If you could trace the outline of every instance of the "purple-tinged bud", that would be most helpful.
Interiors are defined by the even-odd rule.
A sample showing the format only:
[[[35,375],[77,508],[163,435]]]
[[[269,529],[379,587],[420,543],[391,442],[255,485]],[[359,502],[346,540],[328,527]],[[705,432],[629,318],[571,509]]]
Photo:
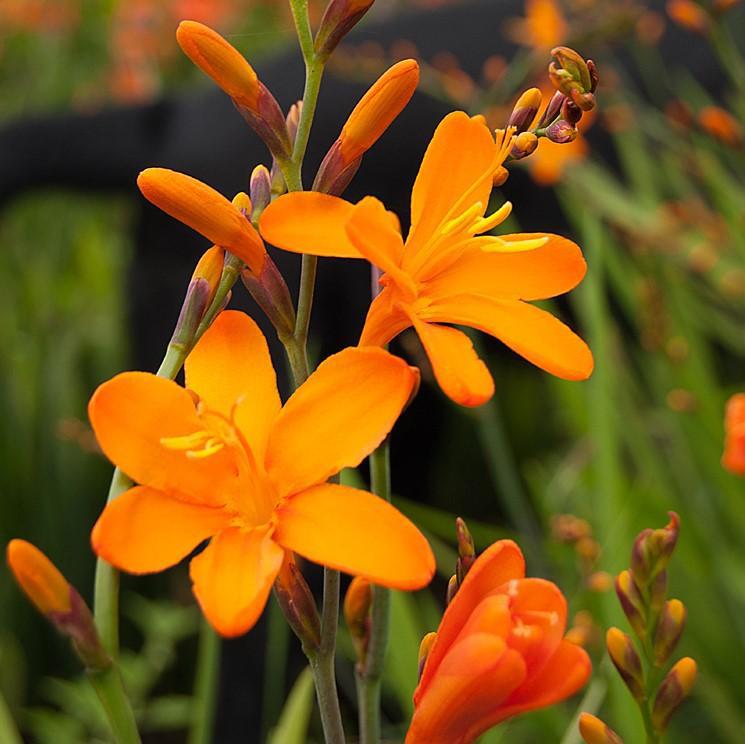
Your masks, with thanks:
[[[599,718],[588,713],[581,713],[579,721],[579,726],[580,734],[586,744],[623,744],[623,740]]]
[[[547,127],[545,134],[550,141],[560,144],[566,144],[575,140],[578,133],[576,128],[563,119],[559,119]]]
[[[569,123],[575,125],[580,121],[583,112],[574,102],[569,99],[565,99],[561,109],[561,117]]]
[[[513,145],[510,153],[511,159],[518,160],[524,158],[532,154],[538,146],[538,137],[532,132],[523,132],[514,138]]]
[[[281,273],[271,257],[267,254],[264,265],[261,272],[258,276],[246,268],[240,273],[244,285],[275,327],[280,339],[287,339],[294,333],[295,321],[295,310],[289,290]]]
[[[452,575],[449,581],[446,592],[446,606],[449,605],[455,596],[459,588],[459,584],[458,582],[457,575]]]
[[[266,166],[262,165],[257,165],[252,172],[250,180],[250,185],[249,189],[252,206],[251,221],[257,223],[261,214],[271,201],[272,193],[272,178],[270,173]]]
[[[643,598],[629,570],[624,570],[616,577],[615,587],[618,598],[624,612],[628,620],[637,636],[642,639],[646,636],[647,626],[645,603]]]
[[[638,535],[633,545],[631,557],[631,570],[638,585],[642,588],[650,584],[657,574],[664,571],[674,550],[679,535],[680,521],[678,515],[674,512],[669,512],[670,521],[665,528],[654,530],[647,528]]]
[[[596,103],[592,92],[597,84],[597,69],[591,74],[588,64],[576,51],[567,47],[556,47],[551,52],[553,60],[549,67],[549,77],[554,87],[573,100],[575,104],[585,111],[592,109]]]
[[[539,122],[538,127],[543,129],[555,121],[560,114],[563,104],[567,97],[561,91],[556,91],[550,100]]]
[[[314,42],[316,54],[323,60],[328,58],[342,39],[362,18],[373,4],[375,0],[330,0],[323,14]]]
[[[654,635],[653,648],[656,666],[661,666],[667,662],[676,647],[683,632],[687,615],[686,609],[682,602],[676,599],[671,599],[665,603],[657,623]]]
[[[516,102],[509,119],[507,126],[515,128],[515,133],[519,134],[531,128],[542,102],[542,96],[541,91],[537,88],[531,88],[523,93]]]
[[[456,565],[456,577],[458,585],[462,583],[466,575],[475,561],[475,547],[473,538],[465,522],[462,518],[456,517],[456,531],[458,551],[459,556]]]
[[[275,594],[285,617],[302,644],[306,652],[316,651],[320,647],[321,625],[314,597],[294,559],[288,551],[274,585]]]
[[[665,731],[671,717],[683,701],[690,693],[695,683],[697,672],[696,662],[691,657],[684,657],[675,664],[660,685],[654,700],[652,711],[652,722],[655,729],[659,734]]]
[[[641,660],[630,637],[618,628],[610,627],[606,635],[606,644],[609,655],[612,661],[633,697],[638,700],[644,699],[646,695]]]
[[[302,111],[303,101],[298,99],[290,108],[286,117],[286,125],[290,141],[294,147]]]
[[[371,621],[370,614],[373,598],[373,586],[367,579],[360,577],[353,577],[344,599],[343,612],[345,619],[354,647],[359,667],[364,668],[371,629]]]
[[[428,656],[437,637],[437,632],[430,632],[424,636],[420,644],[418,655],[418,676],[421,677]]]
[[[660,612],[664,605],[667,595],[668,582],[667,579],[667,571],[663,571],[655,575],[648,587],[649,595],[649,607],[653,616]]]
[[[587,61],[587,66],[590,76],[591,83],[590,92],[593,93],[596,91],[599,81],[599,74],[596,65],[593,60],[589,59]]]

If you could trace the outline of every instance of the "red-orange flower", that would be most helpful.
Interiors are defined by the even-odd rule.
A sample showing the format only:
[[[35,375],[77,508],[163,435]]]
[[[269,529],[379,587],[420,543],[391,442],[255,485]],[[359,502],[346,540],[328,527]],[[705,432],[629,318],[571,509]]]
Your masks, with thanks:
[[[419,335],[443,392],[462,405],[476,406],[493,395],[493,379],[464,333],[441,323],[469,326],[497,337],[532,363],[562,378],[576,380],[587,378],[594,367],[591,352],[583,341],[553,315],[528,303],[565,293],[577,285],[587,271],[580,249],[572,242],[556,235],[538,233],[495,236],[484,234],[502,222],[511,212],[510,202],[485,218],[494,176],[512,147],[510,135],[498,131],[497,142],[480,118],[470,118],[462,111],[449,114],[438,127],[425,155],[412,194],[412,226],[404,244],[397,218],[372,196],[355,205],[331,195],[309,192],[288,194],[275,201],[263,213],[259,227],[265,239],[286,250],[317,255],[367,259],[384,272],[381,282],[383,289],[371,305],[360,340],[360,346],[383,345],[412,325]]]
[[[504,540],[494,544],[476,559],[446,611],[427,657],[419,684],[414,694],[415,711],[405,744],[468,744],[485,731],[511,716],[558,702],[573,694],[586,683],[592,669],[589,657],[583,649],[563,639],[567,613],[566,602],[560,590],[550,581],[525,577],[523,556],[514,541]]]
[[[726,407],[724,424],[725,428],[725,439],[724,452],[722,458],[722,464],[725,469],[737,475],[745,475],[745,393],[737,393],[728,400]]]
[[[391,505],[368,492],[325,482],[344,467],[355,466],[381,443],[407,402],[417,381],[416,370],[381,349],[347,349],[326,359],[282,407],[266,342],[257,325],[242,312],[225,311],[205,334],[186,361],[186,387],[141,371],[124,373],[101,385],[90,401],[89,415],[99,443],[108,457],[139,484],[109,503],[93,529],[92,544],[97,554],[119,568],[132,573],[156,572],[178,563],[203,541],[212,538],[207,547],[192,560],[190,570],[195,595],[209,621],[222,635],[231,636],[246,632],[258,620],[286,551],[293,551],[313,561],[368,578],[375,583],[401,589],[417,589],[428,583],[434,571],[434,558],[423,535]]]

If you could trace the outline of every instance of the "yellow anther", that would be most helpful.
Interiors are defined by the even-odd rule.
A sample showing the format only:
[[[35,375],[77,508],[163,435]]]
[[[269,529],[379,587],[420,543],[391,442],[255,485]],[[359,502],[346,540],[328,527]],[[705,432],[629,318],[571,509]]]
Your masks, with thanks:
[[[474,226],[474,234],[480,234],[489,231],[503,222],[504,222],[511,213],[512,209],[512,203],[508,201],[491,215],[477,220]]]
[[[507,241],[499,237],[488,237],[481,246],[481,250],[488,253],[513,253],[530,251],[541,247],[549,241],[547,237],[523,240]]]
[[[160,443],[166,448],[174,450],[191,450],[202,445],[211,438],[211,434],[205,430],[201,430],[188,435],[176,437],[165,437],[160,439]]]
[[[212,438],[207,441],[202,449],[196,450],[190,450],[186,452],[187,457],[191,459],[204,459],[216,453],[224,448],[225,444],[215,438]]]

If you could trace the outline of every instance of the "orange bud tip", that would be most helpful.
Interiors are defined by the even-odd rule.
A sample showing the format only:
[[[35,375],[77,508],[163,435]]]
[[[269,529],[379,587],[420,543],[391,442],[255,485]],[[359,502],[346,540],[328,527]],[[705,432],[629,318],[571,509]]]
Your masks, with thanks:
[[[62,574],[42,552],[29,542],[18,539],[14,539],[9,542],[6,552],[7,562],[18,584],[29,599],[43,615],[54,613],[68,613],[71,609],[71,587]]]
[[[419,676],[421,677],[428,655],[437,637],[437,632],[430,632],[424,636],[420,644],[418,654],[418,664]]]
[[[633,696],[638,700],[642,700],[646,695],[641,660],[630,637],[618,628],[610,627],[606,635],[606,645],[611,660]]]
[[[595,716],[588,713],[581,713],[579,721],[579,730],[585,744],[623,744],[622,739],[600,719]]]
[[[225,251],[219,246],[214,245],[204,253],[198,262],[191,280],[202,279],[206,280],[212,291],[216,289],[222,274],[224,263]]]
[[[226,40],[214,30],[198,22],[186,20],[180,23],[176,34],[179,45],[192,62],[211,78],[225,92],[235,101],[251,109],[256,109],[259,92],[259,83],[256,73],[244,57]]]
[[[250,217],[252,210],[252,202],[249,196],[244,192],[239,192],[233,197],[232,204],[236,207],[246,216]]]
[[[663,680],[656,694],[652,708],[652,722],[655,730],[661,733],[665,731],[673,714],[693,689],[697,675],[697,664],[691,657],[684,657],[675,664]]]
[[[514,107],[508,122],[508,126],[514,127],[518,134],[531,128],[542,102],[542,92],[537,88],[531,88],[521,94]]]

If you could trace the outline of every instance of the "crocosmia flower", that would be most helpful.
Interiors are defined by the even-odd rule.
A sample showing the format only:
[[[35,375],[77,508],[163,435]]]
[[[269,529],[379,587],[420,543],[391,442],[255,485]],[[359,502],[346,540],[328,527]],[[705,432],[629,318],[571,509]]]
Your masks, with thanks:
[[[298,192],[280,197],[264,211],[259,225],[264,239],[285,250],[327,256],[367,259],[383,272],[380,282],[383,288],[369,309],[359,346],[383,345],[412,325],[421,339],[439,385],[452,400],[467,406],[481,405],[493,395],[494,385],[490,373],[475,352],[467,334],[446,324],[469,326],[495,336],[537,366],[567,380],[587,379],[593,368],[593,357],[587,345],[555,316],[529,303],[566,293],[579,283],[587,270],[579,247],[560,236],[538,233],[494,236],[486,233],[501,223],[510,213],[509,201],[490,216],[485,216],[495,175],[513,146],[509,133],[498,131],[497,141],[481,119],[455,111],[440,123],[427,150],[412,192],[410,232],[404,243],[397,218],[376,199],[368,196],[355,205],[335,196],[311,192]]]
[[[256,324],[242,312],[223,311],[189,356],[185,368],[186,387],[144,372],[124,372],[100,386],[91,399],[88,415],[104,453],[138,484],[107,505],[92,531],[94,552],[118,568],[133,573],[157,572],[178,563],[206,539],[210,544],[191,560],[190,573],[196,598],[216,631],[230,637],[249,630],[260,615],[287,550],[318,563],[364,577],[377,584],[408,590],[427,585],[436,567],[430,547],[419,531],[391,505],[368,492],[325,482],[344,467],[355,466],[382,442],[412,394],[418,374],[402,360],[376,348],[350,348],[328,358],[282,406],[266,341]]]
[[[745,393],[737,393],[727,401],[725,416],[725,443],[722,463],[725,468],[734,474],[745,475]]]
[[[525,577],[524,559],[516,544],[507,539],[494,544],[478,557],[446,610],[434,641],[429,650],[419,684],[414,694],[415,711],[405,744],[468,744],[488,729],[512,716],[558,702],[578,691],[588,680],[592,666],[586,651],[563,638],[567,612],[566,600],[555,584],[542,579]]]

